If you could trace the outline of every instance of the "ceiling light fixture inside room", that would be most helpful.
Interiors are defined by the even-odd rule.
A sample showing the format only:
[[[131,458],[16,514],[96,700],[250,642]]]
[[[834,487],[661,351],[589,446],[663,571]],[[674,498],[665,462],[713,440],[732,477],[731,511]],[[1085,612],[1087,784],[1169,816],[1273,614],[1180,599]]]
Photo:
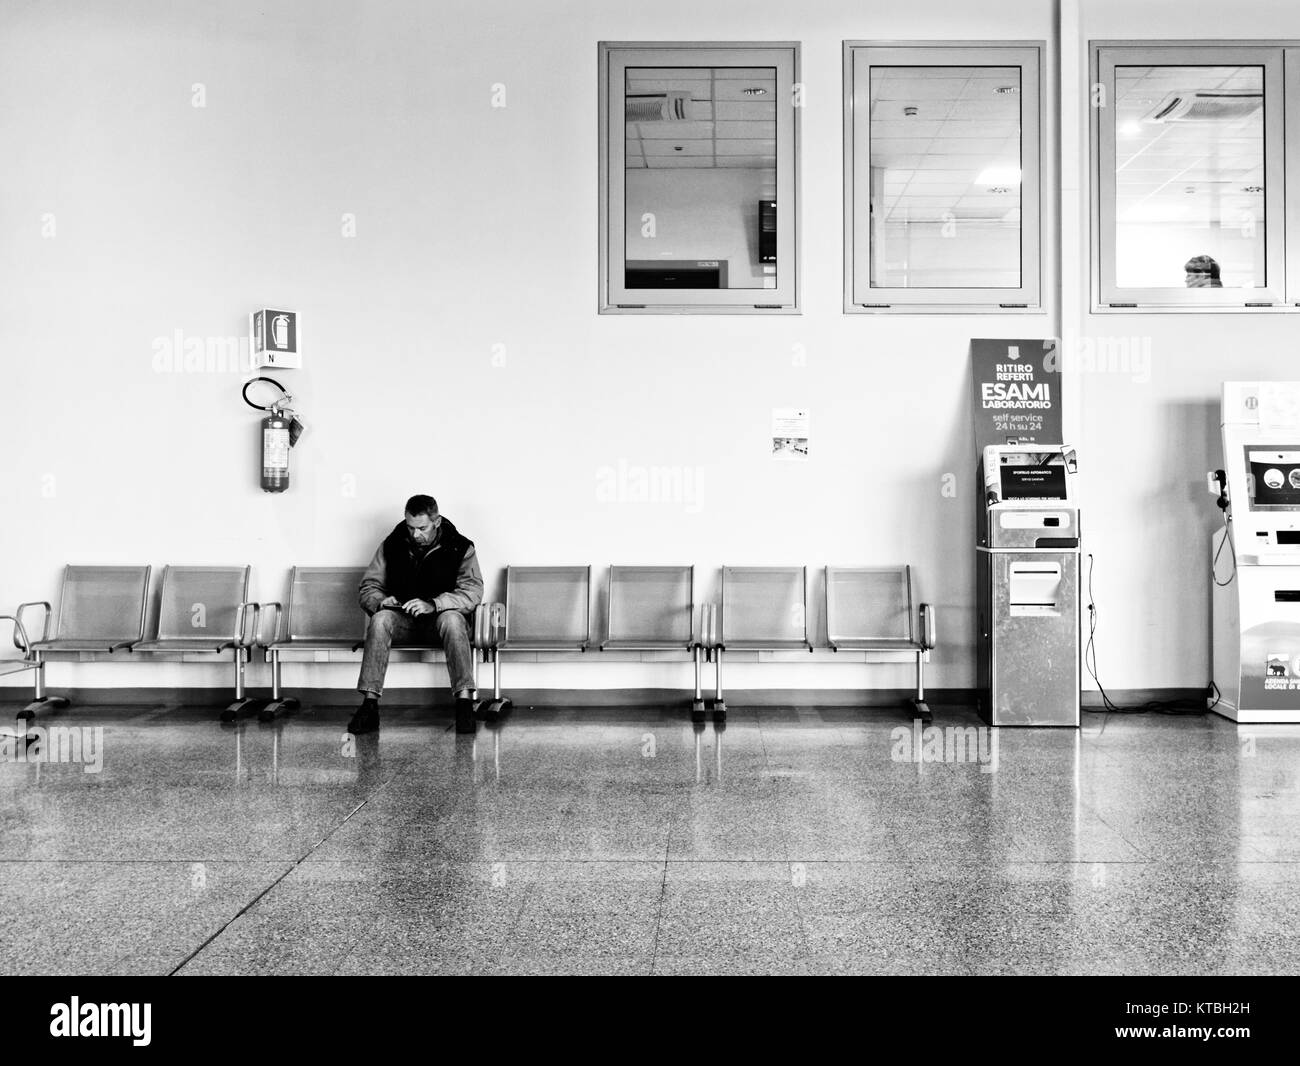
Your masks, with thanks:
[[[1021,181],[1021,169],[1017,167],[1001,166],[995,165],[984,168],[975,179],[976,185],[991,186],[1018,186]]]

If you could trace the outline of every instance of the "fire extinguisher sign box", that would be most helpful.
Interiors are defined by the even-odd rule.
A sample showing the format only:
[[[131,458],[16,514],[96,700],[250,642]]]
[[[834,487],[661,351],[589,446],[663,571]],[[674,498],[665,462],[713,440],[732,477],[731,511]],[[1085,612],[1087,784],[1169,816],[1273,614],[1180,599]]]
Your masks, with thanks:
[[[302,361],[298,316],[297,312],[267,308],[255,311],[249,315],[250,355],[252,367],[302,368]]]

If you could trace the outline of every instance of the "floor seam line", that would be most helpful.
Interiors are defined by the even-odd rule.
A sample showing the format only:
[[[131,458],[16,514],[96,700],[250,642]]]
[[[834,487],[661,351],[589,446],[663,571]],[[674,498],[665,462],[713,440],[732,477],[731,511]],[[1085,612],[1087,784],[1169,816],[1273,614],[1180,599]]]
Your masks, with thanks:
[[[396,778],[396,774],[380,785],[372,795],[366,797],[335,826],[296,860],[278,877],[268,885],[242,908],[225,922],[166,975],[175,976],[229,928],[262,900],[270,892],[309,858],[311,854],[345,825],[380,792]]]

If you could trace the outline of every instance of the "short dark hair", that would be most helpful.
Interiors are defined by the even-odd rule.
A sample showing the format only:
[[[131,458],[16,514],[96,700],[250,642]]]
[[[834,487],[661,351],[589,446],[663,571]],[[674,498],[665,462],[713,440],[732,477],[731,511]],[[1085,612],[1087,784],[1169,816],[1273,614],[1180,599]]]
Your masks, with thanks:
[[[431,495],[419,494],[409,498],[405,505],[405,513],[414,516],[425,514],[431,517],[435,517],[439,514],[436,500]]]

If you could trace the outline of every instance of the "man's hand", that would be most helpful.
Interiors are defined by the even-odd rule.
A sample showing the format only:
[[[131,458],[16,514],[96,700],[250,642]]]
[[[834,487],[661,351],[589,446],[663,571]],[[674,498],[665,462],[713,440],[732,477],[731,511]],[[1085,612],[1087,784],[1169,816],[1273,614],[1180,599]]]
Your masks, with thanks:
[[[420,599],[411,599],[401,606],[409,614],[413,616],[418,616],[435,613],[436,609],[433,605],[427,601]]]
[[[381,609],[387,607],[400,607],[401,603],[395,596],[389,595],[384,598],[379,604],[377,609]]]

